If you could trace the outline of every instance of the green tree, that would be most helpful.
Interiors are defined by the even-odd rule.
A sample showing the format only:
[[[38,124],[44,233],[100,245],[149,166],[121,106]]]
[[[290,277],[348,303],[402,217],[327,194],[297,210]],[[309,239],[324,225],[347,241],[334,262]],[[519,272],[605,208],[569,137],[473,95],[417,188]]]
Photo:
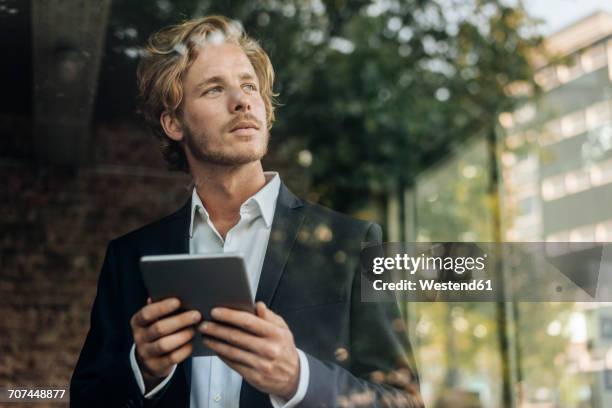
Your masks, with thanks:
[[[177,1],[158,0],[144,5],[135,1],[119,1],[114,3],[109,26],[98,108],[98,118],[134,116],[134,74],[139,48],[150,33],[165,25],[199,15],[221,13],[241,21],[249,33],[258,38],[271,55],[277,74],[276,90],[280,93],[279,119],[273,130],[270,162],[285,170],[286,178],[301,192],[311,191],[310,197],[342,211],[356,211],[373,199],[378,199],[410,183],[423,167],[471,136],[494,132],[497,113],[510,109],[517,102],[504,91],[507,84],[518,80],[531,81],[532,73],[527,56],[541,41],[530,33],[533,24],[520,7],[509,7],[499,0],[460,1],[452,0],[364,1],[300,0],[247,2]]]

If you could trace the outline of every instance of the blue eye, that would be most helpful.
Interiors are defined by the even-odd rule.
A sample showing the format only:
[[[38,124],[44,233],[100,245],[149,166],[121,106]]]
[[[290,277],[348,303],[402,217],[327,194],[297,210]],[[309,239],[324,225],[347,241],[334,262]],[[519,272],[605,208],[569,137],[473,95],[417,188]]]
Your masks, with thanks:
[[[244,87],[245,88],[249,91],[251,91],[253,92],[257,90],[257,89],[256,85],[252,84],[245,84]]]
[[[208,95],[215,94],[221,92],[222,88],[219,86],[215,86],[217,87],[214,87],[205,91],[203,94],[204,95]]]

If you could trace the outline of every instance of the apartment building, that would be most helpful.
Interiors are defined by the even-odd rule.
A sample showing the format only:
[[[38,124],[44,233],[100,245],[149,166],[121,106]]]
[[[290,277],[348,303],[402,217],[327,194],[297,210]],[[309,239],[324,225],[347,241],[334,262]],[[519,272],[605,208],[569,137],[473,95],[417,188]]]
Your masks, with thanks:
[[[548,59],[541,58],[535,79],[544,92],[537,101],[526,103],[514,112],[500,115],[500,122],[504,129],[500,166],[502,170],[502,209],[505,239],[509,241],[612,241],[612,162],[612,14],[597,12],[550,36],[545,42]]]

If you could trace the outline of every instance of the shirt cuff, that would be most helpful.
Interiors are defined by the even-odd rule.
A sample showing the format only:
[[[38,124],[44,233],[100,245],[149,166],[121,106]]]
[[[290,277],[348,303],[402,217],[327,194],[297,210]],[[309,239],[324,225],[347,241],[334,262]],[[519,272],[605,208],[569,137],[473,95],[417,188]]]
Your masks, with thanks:
[[[301,350],[297,349],[300,364],[298,388],[294,396],[288,401],[286,401],[282,398],[271,394],[269,395],[271,403],[274,408],[292,408],[299,404],[305,397],[309,382],[309,377],[310,373],[308,360],[305,355]]]
[[[136,360],[135,351],[135,344],[133,344],[130,353],[130,362],[132,370],[139,388],[142,394],[144,394],[145,399],[150,399],[156,394],[169,382],[173,375],[176,369],[177,365],[175,364],[172,369],[172,370],[168,376],[154,388],[145,395],[145,386],[142,374]]]

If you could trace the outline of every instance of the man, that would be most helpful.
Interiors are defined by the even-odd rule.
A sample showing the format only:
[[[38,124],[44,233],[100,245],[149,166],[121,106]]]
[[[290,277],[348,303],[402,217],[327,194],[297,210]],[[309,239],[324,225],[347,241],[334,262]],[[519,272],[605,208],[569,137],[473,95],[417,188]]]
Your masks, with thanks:
[[[283,185],[277,173],[264,172],[260,160],[265,155],[274,113],[272,85],[275,76],[268,56],[238,25],[223,17],[213,16],[190,21],[164,29],[149,39],[148,54],[139,65],[138,80],[144,116],[162,142],[163,152],[171,167],[191,173],[195,187],[190,200],[178,212],[110,242],[101,273],[89,332],[71,382],[71,406],[246,407],[422,406],[411,350],[395,307],[385,303],[361,303],[359,253],[363,242],[381,242],[380,228],[375,224],[358,221],[300,200]],[[158,254],[230,252],[242,252],[257,301],[255,314],[223,308],[213,309],[212,320],[206,320],[196,311],[177,312],[181,302],[176,298],[153,302],[148,298],[137,267],[140,256]],[[216,356],[191,358],[191,342],[198,329]]]

